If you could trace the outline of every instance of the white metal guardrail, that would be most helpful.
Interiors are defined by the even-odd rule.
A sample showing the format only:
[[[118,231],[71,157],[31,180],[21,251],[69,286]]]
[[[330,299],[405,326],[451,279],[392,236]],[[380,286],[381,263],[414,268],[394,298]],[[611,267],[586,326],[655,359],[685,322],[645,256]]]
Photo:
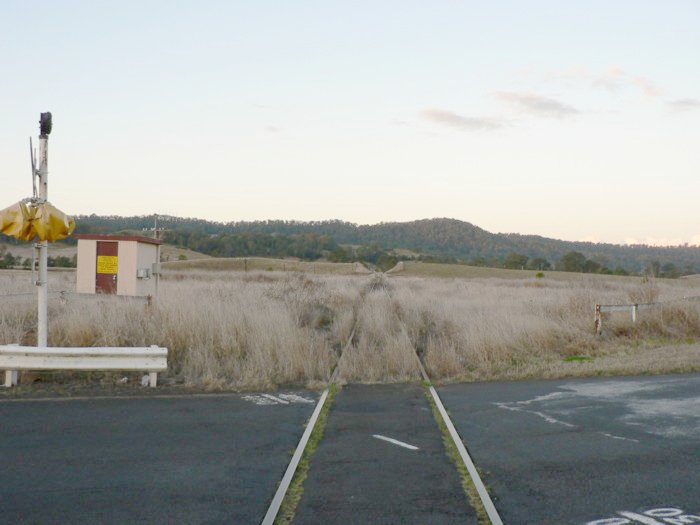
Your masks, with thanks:
[[[629,312],[633,323],[637,323],[639,311],[663,307],[672,303],[686,301],[700,301],[700,296],[692,296],[672,301],[629,304],[606,305],[602,304],[595,304],[595,325],[596,333],[599,334],[602,332],[603,322],[603,314],[615,312]]]
[[[156,346],[128,348],[100,347],[79,348],[39,347],[31,347],[15,345],[0,345],[0,369],[5,371],[5,386],[10,387],[17,384],[18,370],[68,370],[91,371],[102,370],[141,371],[149,373],[149,385],[154,388],[157,383],[157,373],[167,371],[167,359],[168,349]]]

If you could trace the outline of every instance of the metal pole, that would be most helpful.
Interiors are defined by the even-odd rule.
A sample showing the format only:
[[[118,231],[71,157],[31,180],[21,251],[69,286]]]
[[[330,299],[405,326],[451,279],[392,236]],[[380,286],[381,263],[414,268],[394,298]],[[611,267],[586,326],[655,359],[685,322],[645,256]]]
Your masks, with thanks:
[[[47,268],[48,256],[48,241],[42,241],[39,243],[39,276],[36,284],[38,287],[38,328],[37,347],[48,347],[48,272]],[[48,160],[48,134],[42,133],[39,138],[39,167],[38,172],[39,180],[38,197],[40,202],[46,202],[47,198]]]

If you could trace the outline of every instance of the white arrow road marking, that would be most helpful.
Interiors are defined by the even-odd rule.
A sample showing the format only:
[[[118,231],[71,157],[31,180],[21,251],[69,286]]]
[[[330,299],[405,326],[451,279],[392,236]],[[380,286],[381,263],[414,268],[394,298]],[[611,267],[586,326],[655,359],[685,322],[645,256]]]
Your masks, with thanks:
[[[281,404],[289,404],[289,401],[284,400],[270,394],[267,394],[263,393],[262,396],[266,398]]]
[[[404,442],[380,435],[374,434],[373,437],[408,449],[411,450],[419,450],[419,447],[414,446]]]
[[[313,404],[316,402],[312,399],[308,399],[298,395],[294,394],[279,394],[278,397],[282,399],[294,403],[298,403]]]
[[[277,402],[266,398],[260,395],[245,395],[241,397],[247,401],[251,402],[257,405],[274,405],[278,404]]]
[[[265,393],[259,394],[250,394],[242,396],[242,399],[253,403],[257,405],[276,405],[280,404],[287,405],[294,403],[313,404],[316,402],[315,401],[296,394],[278,394],[277,396]]]
[[[621,437],[623,436],[618,436],[604,432],[597,432],[607,437],[619,440],[625,440],[634,442],[639,443],[639,440],[631,438]]]
[[[640,523],[647,525],[664,525],[664,523],[656,520],[650,517],[631,512],[625,512],[618,512],[620,515]]]

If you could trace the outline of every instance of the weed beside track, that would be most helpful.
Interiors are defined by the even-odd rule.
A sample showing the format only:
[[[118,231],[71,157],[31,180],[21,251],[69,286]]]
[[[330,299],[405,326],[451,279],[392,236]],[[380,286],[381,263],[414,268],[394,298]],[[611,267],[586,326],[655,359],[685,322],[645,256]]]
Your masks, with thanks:
[[[170,348],[168,381],[212,389],[260,389],[294,384],[315,388],[326,385],[357,319],[354,343],[348,350],[338,381],[343,382],[398,382],[418,379],[413,353],[415,347],[432,380],[440,382],[614,374],[636,374],[700,370],[700,353],[694,342],[700,338],[700,303],[676,301],[660,309],[641,312],[636,325],[624,314],[612,314],[605,321],[605,334],[597,337],[593,325],[594,303],[630,303],[645,298],[666,301],[699,294],[698,285],[689,280],[645,282],[638,278],[577,277],[571,280],[526,278],[436,279],[425,277],[316,275],[285,272],[233,272],[193,270],[166,273],[152,307],[146,311],[141,302],[115,301],[107,297],[70,299],[64,304],[54,295],[50,302],[49,344],[53,346],[138,346],[154,344]],[[36,344],[36,301],[28,272],[0,272],[0,294],[29,293],[25,296],[10,295],[0,301],[0,344]],[[74,290],[74,273],[51,273],[51,290]]]

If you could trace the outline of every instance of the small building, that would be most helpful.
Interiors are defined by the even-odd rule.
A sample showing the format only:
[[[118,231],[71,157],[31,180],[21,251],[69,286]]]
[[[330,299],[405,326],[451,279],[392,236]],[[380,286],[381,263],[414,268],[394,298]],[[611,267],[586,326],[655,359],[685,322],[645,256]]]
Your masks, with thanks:
[[[78,293],[96,293],[132,296],[155,296],[157,292],[161,240],[138,236],[90,234],[77,234],[73,236],[78,239],[77,256],[77,276],[76,280]]]

